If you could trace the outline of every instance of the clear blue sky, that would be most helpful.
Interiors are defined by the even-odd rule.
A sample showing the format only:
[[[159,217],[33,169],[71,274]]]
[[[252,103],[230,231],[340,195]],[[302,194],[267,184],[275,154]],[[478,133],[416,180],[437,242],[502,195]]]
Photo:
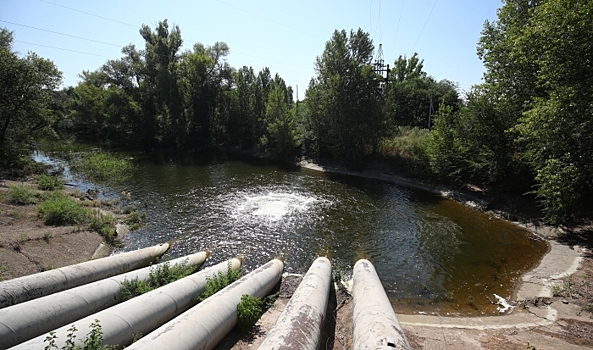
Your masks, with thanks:
[[[484,69],[476,54],[476,45],[485,20],[496,20],[496,9],[502,6],[501,0],[352,0],[333,1],[313,0],[268,0],[246,1],[224,0],[167,1],[107,0],[96,1],[54,0],[0,0],[0,26],[14,31],[16,41],[13,48],[24,56],[29,50],[52,60],[64,74],[64,85],[76,85],[79,80],[78,74],[84,70],[96,70],[107,60],[121,58],[120,47],[132,43],[142,50],[144,43],[137,30],[143,23],[154,27],[159,20],[168,19],[170,24],[179,25],[184,43],[183,49],[190,49],[197,41],[209,46],[218,41],[225,41],[232,51],[227,61],[234,67],[252,66],[256,72],[267,66],[273,74],[278,73],[294,88],[298,84],[300,98],[314,73],[314,62],[335,29],[361,29],[370,33],[376,48],[382,43],[385,62],[392,64],[399,55],[409,56],[416,51],[425,62],[425,71],[438,80],[447,79],[458,83],[462,91],[480,83]],[[111,45],[69,37],[21,26],[29,26],[107,43]],[[81,54],[38,45],[55,47],[97,55]]]

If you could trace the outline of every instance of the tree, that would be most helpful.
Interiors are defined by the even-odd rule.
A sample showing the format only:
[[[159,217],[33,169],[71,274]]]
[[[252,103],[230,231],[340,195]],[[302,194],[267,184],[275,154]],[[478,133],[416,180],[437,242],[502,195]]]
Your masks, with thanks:
[[[365,156],[375,150],[379,140],[383,135],[385,127],[381,106],[379,92],[380,77],[374,73],[371,64],[374,48],[368,34],[360,29],[349,34],[344,30],[334,32],[330,40],[326,43],[324,53],[316,59],[316,77],[310,82],[306,100],[308,112],[305,122],[305,146],[307,151],[314,156],[332,158],[356,169],[363,165]]]
[[[530,62],[538,68],[534,83],[537,89],[546,92],[532,98],[531,107],[518,122],[517,130],[526,149],[525,157],[536,173],[536,179],[539,184],[537,192],[549,221],[556,224],[573,220],[586,200],[593,194],[593,161],[591,157],[593,146],[593,48],[590,41],[593,36],[593,23],[590,18],[593,13],[593,2],[584,0],[546,0],[532,10],[531,25],[524,30],[516,45],[515,54],[519,61]]]
[[[460,103],[456,84],[446,79],[438,82],[423,71],[423,60],[418,59],[418,54],[416,53],[410,58],[399,56],[390,72],[390,79],[387,91],[384,110],[387,118],[393,126],[407,126],[428,128],[428,117],[432,99],[433,110],[438,111],[441,105],[451,106],[454,112],[458,109]]]
[[[30,152],[34,139],[44,132],[51,132],[50,128],[57,118],[50,107],[54,97],[54,92],[61,82],[61,73],[51,61],[40,57],[34,53],[30,52],[24,58],[19,58],[16,53],[12,51],[13,33],[3,28],[0,31],[0,166],[15,166],[26,155]]]

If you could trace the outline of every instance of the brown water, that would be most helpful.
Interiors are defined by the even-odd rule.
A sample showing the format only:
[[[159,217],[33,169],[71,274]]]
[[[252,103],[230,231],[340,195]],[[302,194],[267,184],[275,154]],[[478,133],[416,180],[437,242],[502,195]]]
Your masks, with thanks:
[[[547,244],[525,230],[436,195],[374,180],[328,174],[251,159],[200,161],[190,158],[173,158],[162,155],[138,157],[136,173],[127,183],[110,189],[114,195],[122,190],[130,191],[137,203],[145,203],[149,222],[145,228],[131,233],[124,239],[128,250],[176,239],[171,255],[175,257],[205,249],[213,251],[207,264],[214,264],[238,254],[243,255],[248,271],[278,255],[285,256],[286,272],[305,273],[318,254],[329,255],[336,270],[347,279],[356,260],[363,257],[372,261],[397,312],[473,315],[497,315],[494,293],[507,299],[511,296],[522,274],[536,265],[547,251]]]

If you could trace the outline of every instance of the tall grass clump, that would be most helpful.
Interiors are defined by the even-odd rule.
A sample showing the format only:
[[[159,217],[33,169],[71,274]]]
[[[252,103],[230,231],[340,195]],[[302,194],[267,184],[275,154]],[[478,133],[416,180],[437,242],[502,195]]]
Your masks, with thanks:
[[[8,202],[12,204],[19,205],[26,205],[33,204],[37,203],[37,198],[39,194],[35,191],[24,184],[14,186],[9,186],[8,197]]]
[[[45,200],[39,205],[38,214],[44,221],[46,225],[58,226],[80,224],[86,222],[88,219],[88,212],[82,205],[82,204],[65,194],[57,192],[54,192],[47,195]]]
[[[121,245],[121,242],[119,241],[115,227],[117,220],[112,214],[104,214],[98,211],[97,211],[92,215],[89,227],[89,229],[98,233],[105,239],[108,244],[116,247]]]
[[[193,273],[195,269],[195,266],[188,266],[186,261],[172,266],[168,263],[161,264],[154,266],[150,269],[148,280],[140,280],[137,278],[130,280],[125,280],[121,283],[120,288],[124,301],[128,300],[185,277]]]
[[[203,301],[217,292],[239,279],[242,275],[242,269],[232,270],[232,264],[229,262],[227,266],[227,271],[224,273],[219,271],[216,275],[207,277],[207,283],[204,291],[198,298],[199,302]]]
[[[38,185],[39,190],[50,191],[59,190],[63,188],[64,187],[64,183],[59,177],[55,176],[45,175],[47,174],[42,174],[35,177]]]
[[[393,137],[382,140],[379,146],[378,151],[379,155],[385,160],[393,162],[403,170],[411,175],[421,177],[426,177],[432,175],[428,153],[428,148],[430,131],[427,129],[404,127],[399,126]]]
[[[117,182],[129,176],[133,168],[132,163],[127,159],[110,153],[101,152],[88,154],[80,158],[73,166],[73,170],[82,173],[90,179],[94,181],[108,181]]]

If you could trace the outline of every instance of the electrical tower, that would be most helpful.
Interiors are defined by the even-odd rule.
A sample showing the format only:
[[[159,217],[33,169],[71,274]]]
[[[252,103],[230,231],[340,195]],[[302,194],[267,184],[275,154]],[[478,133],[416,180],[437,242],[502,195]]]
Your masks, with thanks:
[[[373,71],[381,77],[380,87],[382,91],[385,91],[388,84],[389,72],[389,64],[385,65],[385,63],[383,55],[382,44],[379,44],[379,48],[377,52],[375,60],[373,64]]]

